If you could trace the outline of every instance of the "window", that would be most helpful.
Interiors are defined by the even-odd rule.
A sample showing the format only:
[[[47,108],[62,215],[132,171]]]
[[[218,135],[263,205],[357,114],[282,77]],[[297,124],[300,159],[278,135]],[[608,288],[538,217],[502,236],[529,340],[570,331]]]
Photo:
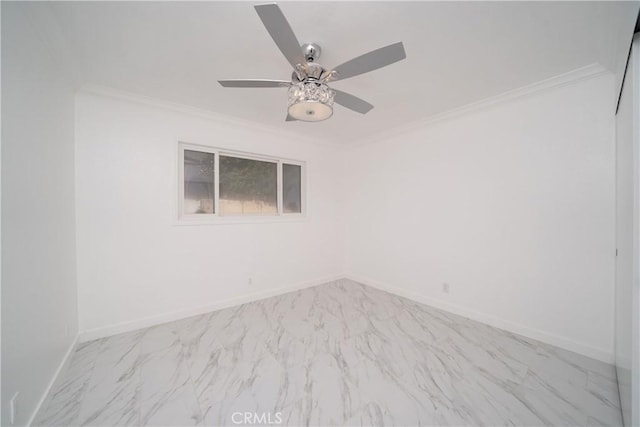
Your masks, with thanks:
[[[179,202],[180,218],[187,220],[205,220],[218,217],[236,217],[259,216],[268,217],[300,215],[304,213],[304,164],[300,162],[206,147],[202,147],[181,143],[180,147]]]
[[[220,167],[220,214],[225,215],[266,214],[277,214],[277,170],[278,162],[248,159],[226,155],[220,155],[219,161]]]
[[[184,214],[214,214],[215,182],[215,155],[211,153],[188,150],[184,150]]]
[[[301,212],[301,165],[287,164],[286,163],[282,165],[283,171],[283,208],[285,213],[297,213]]]

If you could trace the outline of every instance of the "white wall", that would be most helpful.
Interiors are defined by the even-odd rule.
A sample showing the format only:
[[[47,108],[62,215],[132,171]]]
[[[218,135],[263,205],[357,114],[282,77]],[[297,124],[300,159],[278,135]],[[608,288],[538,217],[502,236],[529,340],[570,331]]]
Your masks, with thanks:
[[[614,148],[613,77],[607,74],[572,85],[551,89],[471,113],[456,119],[435,123],[381,142],[355,148],[348,153],[347,246],[347,272],[352,278],[388,289],[511,330],[611,362],[613,357]],[[441,290],[444,282],[451,286],[448,295]]]
[[[343,274],[343,259],[342,161],[334,147],[274,133],[266,129],[243,126],[211,116],[183,113],[166,108],[88,93],[80,93],[76,99],[76,149],[78,280],[81,331],[86,339],[211,310],[215,308],[281,292],[289,288],[324,282]],[[308,218],[302,221],[270,223],[219,225],[176,225],[177,159],[177,140],[307,161]],[[253,285],[247,284],[252,275]]]
[[[77,311],[74,200],[74,90],[71,74],[58,52],[53,51],[48,37],[40,34],[30,4],[2,2],[2,296],[2,425],[9,425],[9,399],[19,391],[18,411],[15,425],[26,425],[70,347],[77,332]]]

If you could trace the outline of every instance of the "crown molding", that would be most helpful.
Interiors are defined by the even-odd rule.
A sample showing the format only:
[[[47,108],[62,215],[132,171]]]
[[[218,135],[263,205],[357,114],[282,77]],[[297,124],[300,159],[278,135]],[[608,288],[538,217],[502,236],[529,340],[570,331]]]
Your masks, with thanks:
[[[85,84],[80,88],[79,93],[85,93],[122,100],[213,121],[220,122],[235,127],[252,130],[256,132],[266,132],[272,135],[290,137],[302,142],[338,148],[354,148],[375,143],[383,142],[394,137],[411,132],[446,121],[462,117],[497,105],[501,105],[539,94],[546,91],[553,90],[575,84],[610,73],[607,69],[598,63],[590,65],[491,97],[399,126],[393,127],[372,137],[362,137],[352,142],[336,141],[304,135],[265,124],[260,124],[250,120],[242,119],[195,107],[99,85]]]
[[[200,108],[125,91],[104,86],[92,84],[85,84],[80,87],[77,93],[83,93],[116,99],[189,116],[221,123],[234,127],[251,130],[256,132],[272,134],[271,135],[290,138],[305,143],[317,145],[328,146],[335,149],[343,146],[325,139],[315,138],[268,125],[256,123],[256,122],[226,115]]]
[[[396,136],[408,133],[449,120],[454,119],[486,109],[493,106],[505,104],[540,94],[546,91],[558,89],[607,74],[611,74],[604,66],[594,63],[544,80],[475,102],[405,124],[391,128],[372,137],[362,137],[349,144],[347,148],[354,148],[384,141]]]

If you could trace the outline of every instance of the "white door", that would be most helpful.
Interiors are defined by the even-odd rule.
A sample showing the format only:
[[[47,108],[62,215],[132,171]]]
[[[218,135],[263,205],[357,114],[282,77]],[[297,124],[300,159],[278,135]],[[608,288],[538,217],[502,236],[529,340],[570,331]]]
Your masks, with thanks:
[[[616,294],[615,347],[618,382],[624,422],[626,426],[640,426],[640,396],[638,386],[640,373],[638,369],[640,322],[638,315],[640,308],[638,245],[640,228],[638,207],[640,180],[638,165],[639,154],[639,145],[638,123],[640,111],[638,104],[640,92],[640,65],[639,38],[635,36],[616,119],[616,239],[615,288]]]

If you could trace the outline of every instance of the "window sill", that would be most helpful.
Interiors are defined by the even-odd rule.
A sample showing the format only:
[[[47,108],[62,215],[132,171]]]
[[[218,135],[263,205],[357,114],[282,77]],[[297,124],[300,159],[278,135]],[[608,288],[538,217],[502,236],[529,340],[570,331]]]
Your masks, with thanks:
[[[181,218],[174,222],[174,226],[195,226],[218,225],[251,224],[278,223],[307,222],[308,218],[305,214],[286,214],[285,215],[273,216],[262,216],[232,217],[233,216],[225,217],[193,218]]]

